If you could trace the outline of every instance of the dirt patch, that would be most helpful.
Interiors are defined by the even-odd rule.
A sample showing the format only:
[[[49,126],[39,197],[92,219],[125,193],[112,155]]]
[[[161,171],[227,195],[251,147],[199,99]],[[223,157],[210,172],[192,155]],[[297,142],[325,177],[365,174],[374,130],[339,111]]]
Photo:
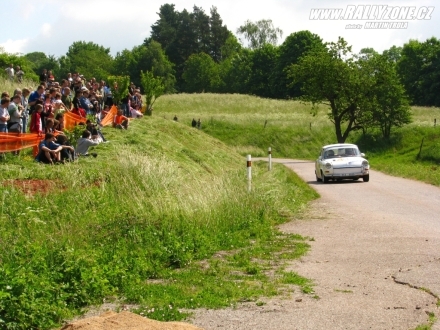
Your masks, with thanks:
[[[143,330],[147,329],[152,330],[172,330],[176,329],[187,330],[201,330],[201,328],[186,323],[178,322],[161,322],[145,318],[139,315],[126,311],[119,313],[110,311],[101,315],[84,319],[66,325],[60,330],[104,330],[108,329],[115,330],[124,330],[128,329],[133,330]]]
[[[53,180],[33,179],[12,179],[3,181],[3,185],[8,187],[12,187],[20,190],[26,195],[31,197],[37,194],[46,195],[53,191],[54,188],[59,186],[57,182]]]

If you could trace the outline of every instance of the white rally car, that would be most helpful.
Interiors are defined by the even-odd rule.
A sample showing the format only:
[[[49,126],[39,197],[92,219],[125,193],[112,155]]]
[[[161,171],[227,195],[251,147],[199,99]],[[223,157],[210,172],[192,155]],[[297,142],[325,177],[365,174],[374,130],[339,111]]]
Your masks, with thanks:
[[[357,145],[351,144],[333,144],[324,146],[315,164],[315,172],[317,181],[322,181],[327,184],[331,180],[336,181],[340,181],[344,179],[358,180],[361,177],[365,183],[369,181],[369,168],[370,170],[369,162],[365,159],[365,155],[359,151]]]

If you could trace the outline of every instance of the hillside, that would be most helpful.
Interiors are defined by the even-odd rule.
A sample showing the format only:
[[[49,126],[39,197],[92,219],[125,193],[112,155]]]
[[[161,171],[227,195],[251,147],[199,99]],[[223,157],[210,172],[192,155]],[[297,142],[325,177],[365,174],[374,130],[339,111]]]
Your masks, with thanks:
[[[258,300],[258,296],[278,294],[277,288],[293,281],[307,290],[309,283],[299,276],[283,271],[281,260],[301,256],[308,248],[305,239],[295,235],[290,236],[280,235],[274,226],[305,207],[306,203],[318,195],[283,166],[277,166],[269,173],[266,163],[254,163],[252,189],[249,194],[247,187],[245,158],[223,143],[203,132],[157,115],[133,121],[127,132],[105,127],[102,131],[110,142],[93,148],[98,158],[80,158],[77,162],[58,166],[46,166],[33,162],[28,149],[17,157],[7,153],[0,176],[2,201],[0,216],[0,257],[0,320],[6,328],[25,329],[33,328],[48,329],[77,314],[85,307],[105,301],[117,304],[138,304],[138,313],[159,320],[182,320],[188,314],[182,310],[203,306],[212,308],[231,305],[241,300]],[[224,251],[219,259],[218,251]]]

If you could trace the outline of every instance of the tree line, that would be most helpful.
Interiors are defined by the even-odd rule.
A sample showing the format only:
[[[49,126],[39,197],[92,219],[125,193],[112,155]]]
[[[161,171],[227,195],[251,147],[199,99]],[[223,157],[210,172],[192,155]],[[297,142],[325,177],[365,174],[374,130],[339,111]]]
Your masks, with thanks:
[[[185,9],[179,12],[173,4],[164,4],[159,8],[158,19],[151,27],[151,35],[140,45],[119,52],[113,57],[110,53],[110,49],[92,42],[76,41],[69,48],[66,54],[58,58],[41,52],[32,52],[22,56],[0,53],[0,63],[4,68],[11,62],[22,67],[28,77],[36,78],[43,68],[53,71],[56,77],[66,77],[68,72],[79,72],[87,77],[105,79],[111,75],[128,75],[138,87],[146,73],[161,82],[161,90],[165,93],[182,92],[195,93],[205,92],[250,94],[266,98],[287,99],[301,98],[314,104],[324,103],[330,106],[330,118],[335,124],[338,141],[343,141],[349,132],[358,129],[367,130],[372,127],[379,127],[385,137],[389,136],[391,128],[409,122],[408,105],[440,106],[440,40],[434,37],[422,42],[412,39],[401,47],[393,46],[380,54],[371,48],[364,49],[358,54],[353,54],[343,39],[325,44],[319,36],[308,31],[301,31],[290,34],[279,46],[278,41],[283,32],[274,26],[271,20],[247,21],[233,33],[224,24],[215,6],[207,13],[200,7],[194,6],[191,12]]]

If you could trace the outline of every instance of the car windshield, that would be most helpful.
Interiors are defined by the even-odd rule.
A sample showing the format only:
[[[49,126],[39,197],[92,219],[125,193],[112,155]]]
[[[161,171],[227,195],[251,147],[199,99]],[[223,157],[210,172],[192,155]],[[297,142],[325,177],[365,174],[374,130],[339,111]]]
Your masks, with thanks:
[[[324,158],[327,159],[331,158],[350,157],[357,157],[361,154],[360,153],[358,149],[354,147],[348,147],[344,148],[335,148],[329,149],[324,152]]]

